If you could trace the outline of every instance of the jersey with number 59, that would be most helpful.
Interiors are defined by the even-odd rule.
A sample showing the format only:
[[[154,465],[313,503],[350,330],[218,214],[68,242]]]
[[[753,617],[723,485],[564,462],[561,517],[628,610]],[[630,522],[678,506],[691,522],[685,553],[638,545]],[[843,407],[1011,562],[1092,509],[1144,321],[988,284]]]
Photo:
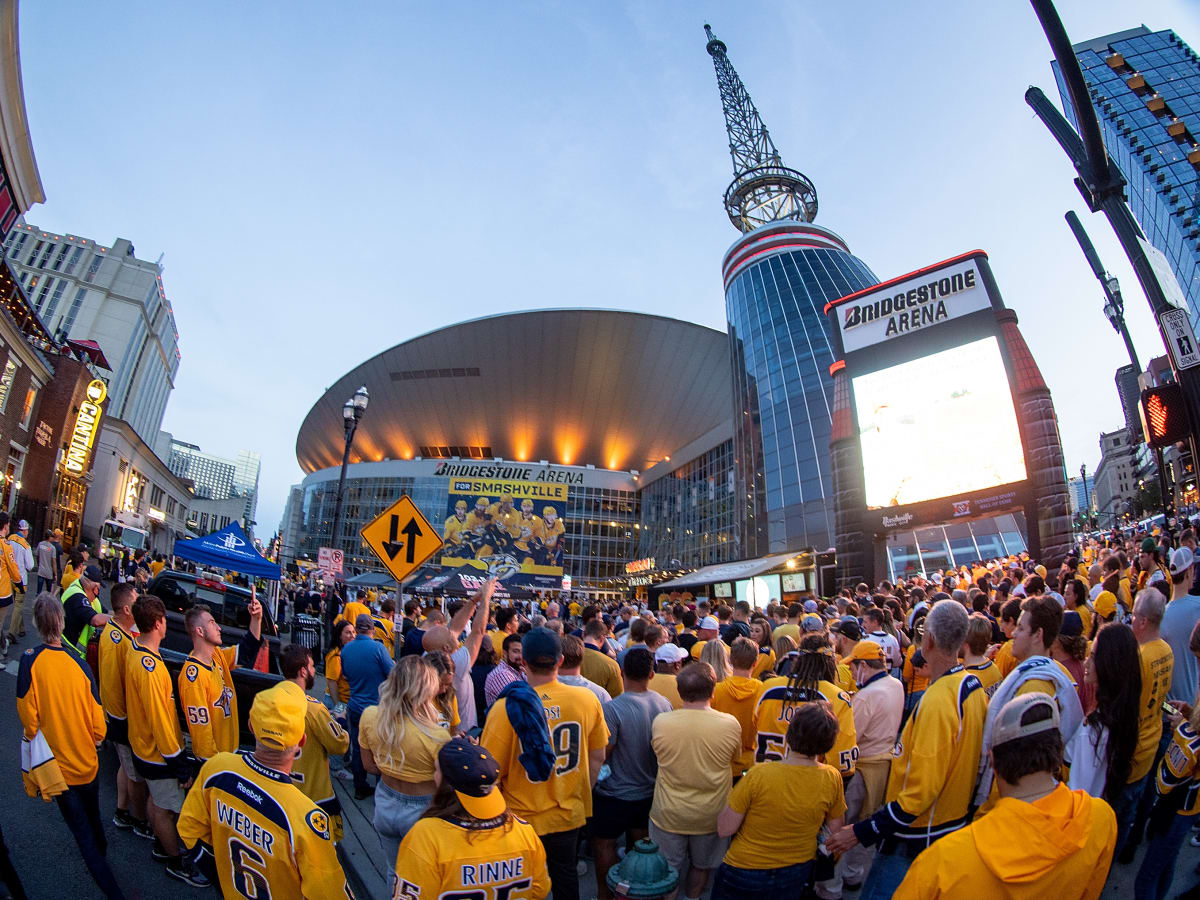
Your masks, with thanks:
[[[858,756],[857,737],[849,695],[833,684],[823,680],[818,682],[816,691],[800,688],[800,696],[789,699],[788,678],[781,676],[766,681],[756,711],[756,727],[759,740],[754,762],[781,760],[788,752],[785,736],[793,714],[799,703],[824,699],[829,702],[838,721],[838,734],[833,748],[826,756],[826,763],[838,769],[845,778],[854,773]]]
[[[301,793],[289,776],[259,763],[251,754],[220,753],[205,763],[188,794],[178,821],[178,832],[185,845],[193,850],[199,842],[202,853],[214,858],[223,897],[256,900],[303,898],[310,900],[353,899],[330,836],[328,815]]]
[[[206,760],[221,752],[234,752],[239,745],[237,704],[230,667],[236,663],[238,647],[215,649],[211,666],[191,655],[186,658],[178,677],[179,697],[191,739],[193,753],[199,760]]]
[[[438,818],[419,819],[401,842],[395,866],[392,900],[435,900],[446,896],[474,900],[538,900],[548,895],[550,887],[543,846],[532,826],[518,819],[488,828],[469,827],[456,821]]]
[[[553,681],[536,689],[545,711],[555,762],[546,782],[531,782],[518,758],[523,750],[506,712],[507,698],[498,699],[489,713],[479,742],[494,755],[501,769],[502,790],[511,812],[530,823],[538,834],[550,834],[582,827],[593,810],[588,753],[606,748],[609,735],[599,699],[590,690]]]

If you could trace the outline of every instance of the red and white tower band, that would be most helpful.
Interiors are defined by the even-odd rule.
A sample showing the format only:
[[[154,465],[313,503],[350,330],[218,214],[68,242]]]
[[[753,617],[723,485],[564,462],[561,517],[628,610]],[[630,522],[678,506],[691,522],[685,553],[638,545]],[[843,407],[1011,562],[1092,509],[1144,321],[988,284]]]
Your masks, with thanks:
[[[1016,313],[1005,308],[983,251],[976,250],[839,298],[825,306],[836,357],[829,370],[834,382],[831,451],[839,579],[875,582],[886,568],[885,544],[890,533],[1023,511],[1030,555],[1052,568],[1071,548],[1071,527],[1063,454],[1051,395],[1018,327]]]

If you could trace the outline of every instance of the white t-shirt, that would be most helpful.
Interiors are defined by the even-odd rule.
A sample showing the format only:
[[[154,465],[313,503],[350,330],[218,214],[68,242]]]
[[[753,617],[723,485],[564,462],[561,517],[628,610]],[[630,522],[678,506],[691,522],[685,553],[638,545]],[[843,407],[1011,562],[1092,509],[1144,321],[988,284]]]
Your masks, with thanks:
[[[885,631],[880,630],[866,634],[862,639],[879,644],[883,648],[889,670],[894,670],[901,666],[902,657],[897,639]]]
[[[457,698],[460,721],[459,729],[463,731],[468,731],[477,725],[477,716],[474,698],[474,682],[471,675],[470,656],[469,650],[465,646],[461,646],[450,655],[455,667],[453,684]]]
[[[1076,731],[1073,737],[1064,745],[1064,759],[1070,766],[1068,787],[1073,790],[1083,790],[1093,797],[1103,799],[1106,776],[1106,764],[1105,759],[1108,736],[1107,730],[1101,726],[1093,726],[1085,721]],[[1098,729],[1100,733],[1098,744],[1094,742]]]

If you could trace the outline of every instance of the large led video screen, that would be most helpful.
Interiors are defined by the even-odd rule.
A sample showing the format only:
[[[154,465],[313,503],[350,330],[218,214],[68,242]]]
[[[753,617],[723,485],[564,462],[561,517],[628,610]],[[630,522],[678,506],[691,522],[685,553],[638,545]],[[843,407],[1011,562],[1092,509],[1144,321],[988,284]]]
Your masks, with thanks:
[[[853,378],[852,384],[860,432],[867,507],[876,508],[896,507],[982,490],[1026,479],[1026,467],[1010,387],[996,338],[992,336]]]

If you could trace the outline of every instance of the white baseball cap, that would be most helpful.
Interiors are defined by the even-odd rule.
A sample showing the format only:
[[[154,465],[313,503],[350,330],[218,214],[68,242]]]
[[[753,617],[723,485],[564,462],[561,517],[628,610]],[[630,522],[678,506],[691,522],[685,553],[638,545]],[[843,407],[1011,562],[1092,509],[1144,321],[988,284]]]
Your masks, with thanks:
[[[698,629],[719,630],[719,625],[717,619],[712,616],[706,616],[698,624]]]
[[[655,660],[670,663],[678,662],[688,657],[688,652],[678,645],[671,643],[665,643],[655,651]]]
[[[1181,547],[1172,551],[1170,558],[1170,571],[1172,575],[1178,575],[1186,571],[1193,566],[1195,560],[1193,552],[1188,547]]]

